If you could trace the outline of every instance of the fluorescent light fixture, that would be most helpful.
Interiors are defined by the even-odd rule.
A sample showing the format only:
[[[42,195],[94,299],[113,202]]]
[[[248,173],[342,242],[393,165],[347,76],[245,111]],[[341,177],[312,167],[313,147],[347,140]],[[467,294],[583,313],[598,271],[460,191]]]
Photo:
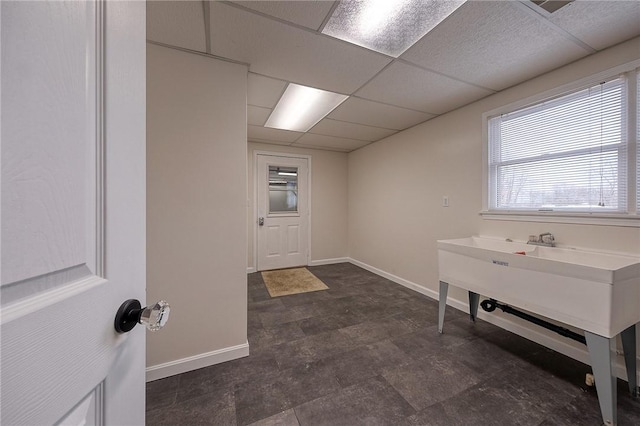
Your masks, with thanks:
[[[364,1],[344,1],[339,3],[322,32],[326,34],[369,49],[395,57],[400,55],[462,5],[465,0],[368,0]]]
[[[275,128],[301,132],[306,132],[345,100],[349,97],[348,96],[313,88],[296,84],[290,83],[266,122],[265,127]]]
[[[278,171],[278,175],[285,176],[297,176],[297,173],[295,172],[288,172]]]

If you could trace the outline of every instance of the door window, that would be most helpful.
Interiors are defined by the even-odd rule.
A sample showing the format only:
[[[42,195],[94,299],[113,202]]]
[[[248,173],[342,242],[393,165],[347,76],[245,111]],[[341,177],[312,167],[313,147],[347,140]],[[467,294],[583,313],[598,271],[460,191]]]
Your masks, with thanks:
[[[298,212],[298,167],[269,166],[269,213],[285,213]]]

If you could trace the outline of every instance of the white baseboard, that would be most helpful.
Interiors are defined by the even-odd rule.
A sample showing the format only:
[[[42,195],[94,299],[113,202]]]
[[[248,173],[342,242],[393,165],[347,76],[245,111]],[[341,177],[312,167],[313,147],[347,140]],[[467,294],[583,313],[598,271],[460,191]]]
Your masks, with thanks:
[[[438,292],[399,277],[355,259],[349,258],[349,262],[373,273],[403,286],[411,289],[436,300],[438,300]]]
[[[317,266],[334,264],[341,263],[346,263],[351,261],[348,257],[342,257],[340,258],[335,258],[325,259],[313,260],[309,261],[308,266]],[[247,268],[247,274],[253,273],[257,272],[257,268],[252,266]]]
[[[209,352],[156,365],[146,368],[146,381],[148,382],[198,369],[244,357],[249,356],[249,342],[243,344],[225,348]]]
[[[343,263],[350,262],[350,259],[346,257],[342,257],[340,258],[323,259],[317,260],[313,260],[309,262],[309,266],[317,266],[334,264],[339,263]]]
[[[545,334],[539,332],[535,329],[527,327],[500,316],[487,313],[480,310],[478,312],[478,318],[560,353],[574,359],[584,363],[590,365],[589,355],[586,346],[582,349],[569,344],[565,341],[551,337]],[[353,264],[408,288],[432,298],[437,301],[439,298],[439,292],[433,290],[394,275],[352,258],[349,258],[349,262]],[[627,380],[627,375],[623,356],[619,355],[617,357],[615,368],[616,375],[623,380]],[[448,296],[447,301],[448,305],[464,312],[469,312],[469,305],[467,301],[461,301]],[[638,380],[640,383],[640,370],[638,373]],[[446,333],[446,322],[444,328]]]

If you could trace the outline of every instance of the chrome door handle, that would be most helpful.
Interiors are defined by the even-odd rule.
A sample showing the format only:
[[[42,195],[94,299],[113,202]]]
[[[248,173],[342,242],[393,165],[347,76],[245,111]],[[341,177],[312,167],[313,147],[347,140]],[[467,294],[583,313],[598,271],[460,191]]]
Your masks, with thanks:
[[[160,301],[152,305],[142,308],[140,302],[134,299],[129,299],[124,302],[117,311],[114,323],[115,330],[119,333],[125,333],[133,329],[137,323],[142,324],[150,331],[156,331],[162,328],[168,320],[170,311],[170,305],[165,301]]]
[[[263,226],[264,224],[264,217],[259,217],[258,220],[258,224],[259,226]]]

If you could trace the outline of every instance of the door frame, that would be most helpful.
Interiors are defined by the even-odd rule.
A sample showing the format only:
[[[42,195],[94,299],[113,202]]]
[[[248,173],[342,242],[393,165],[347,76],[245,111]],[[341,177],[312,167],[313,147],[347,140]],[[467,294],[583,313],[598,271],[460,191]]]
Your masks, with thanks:
[[[297,154],[282,152],[255,150],[253,153],[253,202],[253,216],[252,220],[253,226],[253,267],[248,269],[248,271],[258,272],[257,257],[258,259],[258,207],[258,156],[265,156],[303,159],[307,159],[308,173],[307,186],[306,190],[308,195],[307,200],[307,219],[308,223],[307,238],[307,245],[306,266],[309,265],[311,257],[311,223],[312,211],[311,213],[312,197],[311,189],[312,187],[312,155]]]

